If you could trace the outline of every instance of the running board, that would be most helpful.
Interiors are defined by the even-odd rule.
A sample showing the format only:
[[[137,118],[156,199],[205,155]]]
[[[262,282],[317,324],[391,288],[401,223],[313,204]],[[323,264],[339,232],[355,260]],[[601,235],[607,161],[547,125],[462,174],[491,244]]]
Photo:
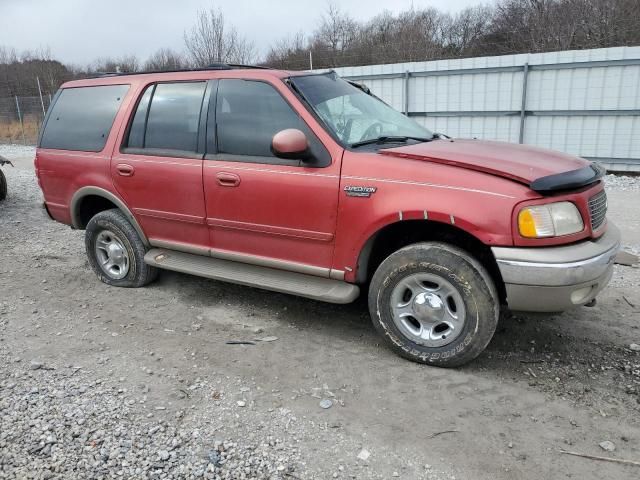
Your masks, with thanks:
[[[145,255],[144,260],[150,266],[243,285],[295,295],[331,303],[344,304],[354,301],[359,296],[359,286],[337,280],[253,265],[164,249],[154,248]]]

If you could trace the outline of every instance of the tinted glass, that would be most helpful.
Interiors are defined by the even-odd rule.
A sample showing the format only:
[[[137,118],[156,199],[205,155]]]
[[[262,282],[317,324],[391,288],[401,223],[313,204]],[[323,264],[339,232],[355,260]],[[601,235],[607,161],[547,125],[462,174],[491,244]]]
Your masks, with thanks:
[[[290,79],[323,121],[336,135],[344,144],[351,144],[376,138],[380,136],[405,136],[431,139],[433,134],[410,118],[395,110],[377,98],[366,93],[338,77],[335,73],[318,75],[295,76]]]
[[[148,108],[153,90],[155,86],[152,85],[147,88],[138,105],[130,130],[127,146],[131,148],[144,148],[144,136],[146,119]]]
[[[275,134],[283,129],[292,128],[299,129],[306,133],[311,143],[315,140],[311,133],[299,116],[273,87],[263,82],[239,80],[220,80],[217,99],[216,113],[218,152],[240,155],[272,157],[271,146],[272,139]]]
[[[199,122],[203,99],[206,87],[206,82],[191,83],[158,84],[153,95],[148,115],[146,132],[144,144],[144,148],[159,149],[165,149],[195,152],[197,148]]]
[[[41,148],[97,152],[102,151],[104,147],[117,113],[124,97],[129,89],[129,85],[109,85],[92,87],[70,88],[62,90],[49,115],[40,143]]]

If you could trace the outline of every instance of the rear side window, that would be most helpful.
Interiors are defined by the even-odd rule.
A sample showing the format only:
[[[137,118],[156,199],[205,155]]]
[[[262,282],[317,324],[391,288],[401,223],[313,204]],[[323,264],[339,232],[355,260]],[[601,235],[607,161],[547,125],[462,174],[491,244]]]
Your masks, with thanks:
[[[124,97],[129,89],[129,85],[109,85],[90,87],[70,88],[61,90],[47,119],[40,143],[41,148],[94,152],[99,152],[103,150],[117,113]]]
[[[147,114],[150,101],[155,85],[148,87],[141,99],[132,122],[129,136],[128,145],[131,148],[144,148],[144,137],[147,118]]]
[[[132,121],[126,145],[127,149],[159,150],[166,151],[197,152],[200,117],[207,82],[182,82],[180,83],[164,83],[149,86],[141,98]]]

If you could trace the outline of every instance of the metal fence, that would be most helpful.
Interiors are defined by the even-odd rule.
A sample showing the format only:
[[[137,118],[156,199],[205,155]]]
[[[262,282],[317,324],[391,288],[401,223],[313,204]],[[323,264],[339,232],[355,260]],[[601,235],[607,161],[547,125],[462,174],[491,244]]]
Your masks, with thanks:
[[[611,170],[640,172],[640,47],[618,47],[614,48],[529,54],[336,68],[342,77],[365,82],[375,94],[432,130],[458,137],[489,139],[523,143],[555,149],[601,162]],[[0,142],[34,143],[51,98],[48,94],[42,96],[0,98]]]
[[[615,48],[528,54],[354,67],[344,67],[335,69],[342,77],[364,82],[379,97],[431,129],[452,136],[498,140],[523,143],[555,149],[601,162],[611,170],[640,172],[640,46]]]
[[[0,142],[7,143],[22,143],[26,145],[35,143],[46,111],[51,101],[51,97],[48,95],[41,96],[19,96],[0,98]]]

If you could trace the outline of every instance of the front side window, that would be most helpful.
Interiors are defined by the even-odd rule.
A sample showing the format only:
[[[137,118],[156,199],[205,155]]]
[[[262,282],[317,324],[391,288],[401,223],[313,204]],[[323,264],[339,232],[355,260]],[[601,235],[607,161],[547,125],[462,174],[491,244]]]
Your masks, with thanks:
[[[116,115],[124,97],[129,89],[129,85],[105,85],[107,86],[79,87],[62,89],[48,115],[45,127],[40,142],[41,148],[77,151],[98,152],[103,150],[112,127]]]
[[[317,75],[293,76],[290,80],[332,132],[340,139],[343,144],[350,145],[386,136],[430,139],[434,136],[430,131],[418,124],[410,118],[395,110],[380,100],[345,81],[333,73]]]
[[[273,136],[278,132],[285,129],[293,128],[301,130],[306,134],[312,147],[317,141],[301,118],[272,86],[264,82],[246,80],[226,79],[219,82],[216,106],[216,116],[217,150],[219,154],[228,154],[261,157],[272,157],[271,144]]]
[[[207,82],[182,82],[180,83],[165,83],[148,86],[141,98],[132,121],[126,145],[129,149],[168,150],[186,152],[196,152],[198,145],[198,136],[201,110]]]

